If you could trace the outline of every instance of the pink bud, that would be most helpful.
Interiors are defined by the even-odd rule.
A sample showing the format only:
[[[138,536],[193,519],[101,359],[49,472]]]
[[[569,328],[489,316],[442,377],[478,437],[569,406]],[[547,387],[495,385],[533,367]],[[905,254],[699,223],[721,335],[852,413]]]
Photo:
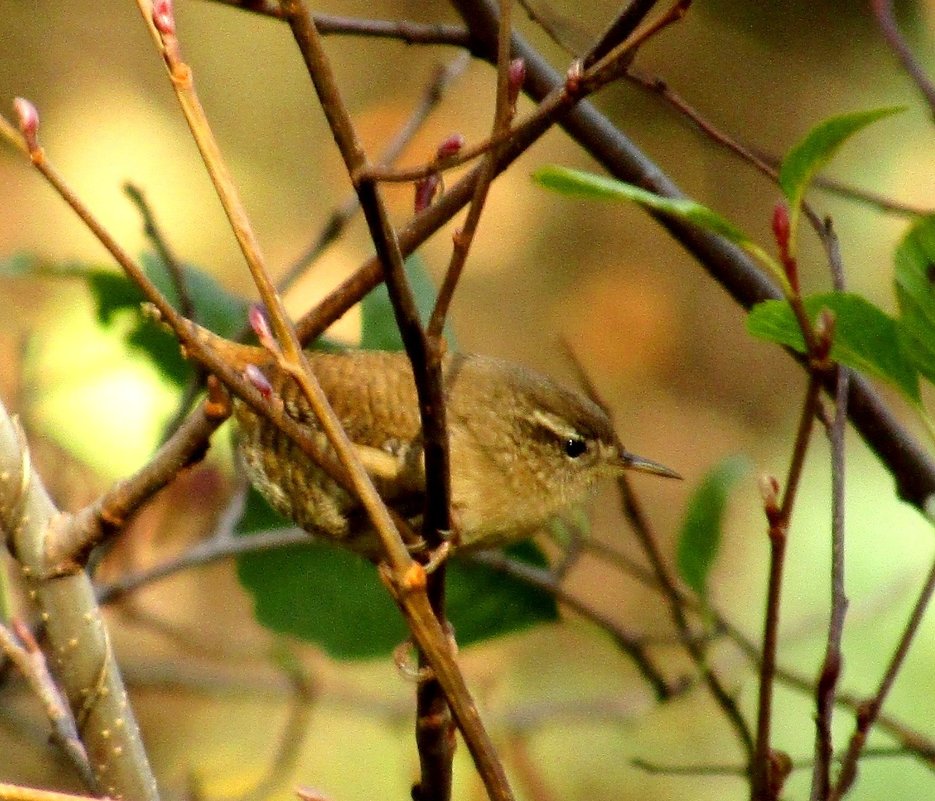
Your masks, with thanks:
[[[420,180],[416,183],[415,190],[414,209],[416,213],[423,211],[431,205],[441,184],[441,179],[437,172]]]
[[[515,58],[510,63],[508,74],[508,96],[511,109],[515,113],[516,102],[525,80],[526,72],[525,60],[522,58]]]
[[[251,327],[257,336],[261,345],[271,350],[275,350],[275,342],[267,315],[264,308],[260,304],[255,304],[250,307],[248,316]]]
[[[174,13],[172,0],[154,0],[152,7],[152,17],[153,23],[159,33],[165,36],[174,36],[176,31]]]
[[[459,133],[453,133],[441,142],[438,147],[436,153],[436,159],[442,160],[456,155],[465,145],[465,137]]]
[[[13,100],[14,112],[17,116],[19,128],[24,137],[27,147],[31,153],[39,148],[37,136],[39,121],[37,110],[33,103],[23,98],[18,97]]]
[[[259,367],[253,364],[247,364],[244,370],[245,377],[253,387],[258,390],[265,400],[270,401],[273,395],[273,387],[266,376]]]

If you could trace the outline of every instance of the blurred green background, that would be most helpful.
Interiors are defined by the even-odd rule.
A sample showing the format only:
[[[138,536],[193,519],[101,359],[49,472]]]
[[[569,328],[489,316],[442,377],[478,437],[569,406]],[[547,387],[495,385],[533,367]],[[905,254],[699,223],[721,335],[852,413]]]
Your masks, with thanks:
[[[637,477],[634,485],[671,554],[686,497],[705,471],[726,455],[745,453],[760,472],[784,475],[805,380],[784,354],[745,335],[743,314],[657,226],[636,208],[571,202],[533,186],[528,174],[544,163],[594,167],[576,146],[555,130],[496,181],[451,314],[460,347],[512,359],[573,382],[558,339],[566,338],[614,410],[620,435],[632,450],[677,468],[688,480],[680,484]],[[143,187],[176,252],[252,299],[250,281],[135,5],[107,0],[93,4],[0,0],[0,106],[21,95],[37,104],[46,152],[114,235],[132,253],[145,247],[139,217],[120,189],[126,179]],[[636,66],[661,76],[716,126],[776,156],[831,114],[903,102],[909,111],[862,133],[832,164],[829,175],[920,207],[935,207],[931,118],[879,36],[865,3],[707,1],[641,51]],[[563,622],[462,652],[466,673],[522,798],[612,799],[743,798],[748,791],[740,778],[651,777],[629,764],[634,756],[665,764],[740,763],[740,752],[720,712],[699,688],[659,708],[630,664],[596,628],[569,615]],[[236,797],[264,775],[290,708],[288,685],[271,660],[272,638],[255,624],[229,564],[185,574],[139,593],[112,613],[113,630],[155,766],[168,798],[196,788],[206,799]],[[175,403],[170,390],[119,344],[118,332],[96,332],[87,293],[78,282],[0,278],[0,397],[28,425],[37,465],[64,508],[75,508],[143,461]],[[209,2],[180,2],[177,11],[184,55],[272,266],[282,273],[349,193],[349,183],[288,32],[283,25]],[[334,665],[308,648],[297,648],[321,688],[297,764],[275,795],[287,799],[294,784],[314,785],[336,800],[405,796],[418,768],[411,735],[412,689],[390,663]],[[843,685],[863,694],[873,690],[934,552],[930,527],[894,497],[892,481],[855,437],[848,446],[848,591],[851,599]],[[770,215],[780,192],[757,173],[711,143],[657,98],[624,83],[601,92],[595,102],[684,189],[768,244]],[[827,609],[829,474],[826,443],[817,436],[792,530],[783,609],[781,662],[814,676],[822,653]],[[455,50],[333,36],[327,46],[365,144],[375,155],[406,119],[436,64],[455,57]],[[60,260],[109,261],[101,248],[23,159],[5,147],[0,150],[0,259],[22,249]],[[214,456],[146,511],[104,568],[110,576],[163,559],[209,530],[230,478],[224,436]],[[768,547],[753,474],[735,492],[712,596],[744,631],[759,637]],[[892,310],[892,253],[907,220],[815,190],[810,200],[837,225],[850,287]],[[51,765],[36,703],[5,688],[0,695],[0,780],[74,788],[65,768]],[[456,83],[402,158],[405,164],[423,160],[453,130],[475,142],[489,131],[494,71],[477,63]],[[570,576],[571,589],[638,634],[670,637],[669,615],[655,594],[590,561]],[[934,626],[927,620],[886,708],[935,738]],[[364,225],[358,220],[286,299],[299,314],[371,253]],[[853,799],[916,798],[935,792],[931,771],[910,758],[866,761]],[[775,744],[799,759],[812,755],[812,699],[779,690]],[[445,2],[335,2],[320,10],[348,15],[456,22]],[[935,72],[935,2],[900,5],[900,19],[929,73]],[[711,654],[750,719],[755,711],[756,679],[735,649],[725,644]],[[629,553],[636,553],[609,486],[592,505],[593,535]],[[615,14],[615,2],[551,4],[596,35]],[[827,271],[815,236],[805,231],[801,259],[804,286],[811,291],[828,287]],[[451,225],[420,251],[437,278],[449,258]],[[462,747],[457,763],[457,798],[484,797]],[[564,70],[569,60],[516,10],[516,24]],[[411,211],[412,187],[395,185],[385,191],[395,221],[404,222]],[[691,669],[673,646],[656,649],[673,677]],[[806,796],[810,771],[793,774],[787,797]],[[336,334],[353,342],[359,324],[349,313]],[[850,716],[838,712],[836,732],[842,744],[851,730]]]

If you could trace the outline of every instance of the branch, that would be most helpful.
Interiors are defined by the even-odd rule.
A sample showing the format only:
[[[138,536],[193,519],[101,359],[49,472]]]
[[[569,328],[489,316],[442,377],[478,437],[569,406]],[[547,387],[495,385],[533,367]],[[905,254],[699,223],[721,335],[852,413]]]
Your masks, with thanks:
[[[832,716],[837,686],[843,662],[841,645],[848,602],[845,589],[845,443],[848,387],[850,379],[850,370],[838,364],[837,388],[835,394],[835,413],[829,432],[831,446],[832,514],[831,544],[832,548],[830,612],[825,657],[816,687],[816,732],[815,755],[811,794],[811,801],[824,801],[830,792],[830,770],[833,757]],[[836,290],[843,291],[845,287],[844,271],[838,240],[829,218],[826,222],[825,239],[829,246],[829,260],[833,284]]]
[[[37,474],[32,469],[21,428],[0,405],[0,532],[6,536],[11,554],[19,561],[30,598],[34,600],[45,625],[52,668],[72,708],[96,781],[96,792],[142,801],[158,801],[157,788],[90,581],[84,570],[64,577],[49,577],[45,571],[46,538],[49,534],[68,524],[68,517],[56,509]]]

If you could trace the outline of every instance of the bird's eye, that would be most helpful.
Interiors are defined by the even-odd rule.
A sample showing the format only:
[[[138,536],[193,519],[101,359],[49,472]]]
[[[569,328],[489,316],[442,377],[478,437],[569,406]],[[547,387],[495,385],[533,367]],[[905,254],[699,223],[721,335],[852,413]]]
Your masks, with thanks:
[[[573,459],[577,458],[584,454],[588,448],[586,440],[582,437],[568,437],[564,440],[563,447],[565,455]]]

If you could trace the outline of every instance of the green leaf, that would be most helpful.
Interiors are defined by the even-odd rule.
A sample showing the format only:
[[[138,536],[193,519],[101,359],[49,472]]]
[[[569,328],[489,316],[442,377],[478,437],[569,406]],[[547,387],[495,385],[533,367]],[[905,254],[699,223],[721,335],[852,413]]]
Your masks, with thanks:
[[[782,269],[774,259],[739,228],[722,216],[703,205],[687,198],[668,198],[650,192],[640,187],[610,178],[574,169],[557,166],[546,166],[537,170],[533,175],[534,180],[544,187],[568,196],[596,200],[610,200],[634,202],[646,208],[682,219],[724,237],[749,253],[771,271],[784,288],[788,288],[788,282]]]
[[[239,581],[253,598],[256,619],[269,629],[315,644],[337,659],[358,659],[386,657],[408,634],[401,616],[381,582],[374,566],[352,553],[325,542],[310,540],[308,545],[237,556]],[[557,606],[551,595],[488,567],[453,559],[448,564],[447,587],[448,613],[461,647],[557,618]],[[255,491],[251,491],[238,531],[245,533],[290,525],[275,514]],[[541,552],[529,542],[514,547],[510,554],[538,566],[546,564]]]
[[[740,478],[749,472],[750,466],[746,459],[739,457],[729,457],[713,468],[704,478],[691,497],[682,524],[677,549],[677,569],[682,580],[700,596],[705,597],[707,590],[707,578],[717,556],[722,536],[722,521],[729,493]]]
[[[402,350],[404,346],[397,325],[386,285],[380,284],[361,300],[362,323],[360,348],[364,349],[377,350]],[[436,295],[436,289],[423,261],[418,254],[412,254],[406,261],[406,270],[409,281],[422,322],[426,323],[434,306]],[[450,348],[456,349],[452,333],[446,322],[445,335]]]
[[[935,281],[935,215],[918,220],[910,229],[895,252],[895,286],[900,313],[899,326],[903,351],[918,371],[931,382],[935,382]]]
[[[804,297],[805,309],[810,319],[814,319],[822,308],[829,308],[836,317],[831,357],[840,363],[893,384],[917,407],[920,403],[918,374],[901,347],[898,322],[865,299],[855,294],[831,292]],[[801,353],[806,352],[801,330],[787,301],[770,300],[756,305],[747,318],[747,329],[753,336],[790,347]]]
[[[796,235],[802,200],[813,178],[828,162],[848,139],[873,122],[903,111],[904,107],[894,106],[840,115],[827,119],[815,127],[785,155],[780,169],[779,184],[790,206],[790,248],[795,251]]]

